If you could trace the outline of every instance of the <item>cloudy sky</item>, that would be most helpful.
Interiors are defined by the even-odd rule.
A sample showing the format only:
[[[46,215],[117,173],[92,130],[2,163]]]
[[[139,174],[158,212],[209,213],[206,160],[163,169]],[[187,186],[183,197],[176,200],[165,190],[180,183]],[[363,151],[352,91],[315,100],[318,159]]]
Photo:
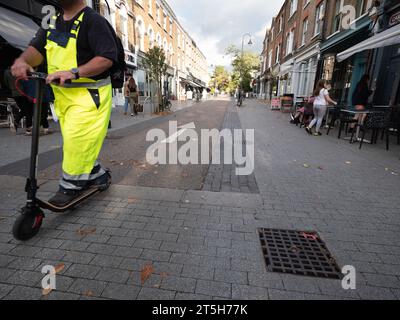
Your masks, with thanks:
[[[197,2],[185,0],[167,0],[178,17],[179,21],[187,31],[194,39],[202,51],[207,57],[209,65],[223,65],[227,66],[231,63],[229,57],[225,57],[224,51],[231,43],[241,47],[241,38],[243,34],[248,32],[252,34],[254,44],[251,49],[260,53],[266,29],[270,24],[273,16],[277,14],[284,1],[285,0],[201,0]]]

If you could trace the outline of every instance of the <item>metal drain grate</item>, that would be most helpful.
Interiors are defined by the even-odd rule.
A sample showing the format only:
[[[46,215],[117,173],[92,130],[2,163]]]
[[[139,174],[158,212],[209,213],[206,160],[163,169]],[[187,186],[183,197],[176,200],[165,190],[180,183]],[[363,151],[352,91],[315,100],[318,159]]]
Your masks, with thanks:
[[[316,232],[288,230],[271,229],[259,228],[259,235],[262,249],[268,271],[273,272],[294,274],[298,275],[336,279],[342,279],[343,276],[339,267],[324,243]]]

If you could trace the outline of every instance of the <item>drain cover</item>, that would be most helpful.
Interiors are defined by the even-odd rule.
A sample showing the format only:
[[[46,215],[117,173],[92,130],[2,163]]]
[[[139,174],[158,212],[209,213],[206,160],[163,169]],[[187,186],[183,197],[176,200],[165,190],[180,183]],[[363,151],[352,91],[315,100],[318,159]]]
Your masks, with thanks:
[[[262,249],[268,271],[273,272],[294,274],[297,275],[335,279],[341,279],[343,276],[340,269],[324,243],[316,232],[288,230],[271,229],[259,228],[259,235]]]

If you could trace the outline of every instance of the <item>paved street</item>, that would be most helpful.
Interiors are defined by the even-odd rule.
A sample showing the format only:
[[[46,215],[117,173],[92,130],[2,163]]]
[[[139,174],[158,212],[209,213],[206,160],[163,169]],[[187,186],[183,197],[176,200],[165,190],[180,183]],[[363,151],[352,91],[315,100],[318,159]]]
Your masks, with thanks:
[[[314,137],[307,135],[304,130],[289,124],[288,115],[270,111],[265,104],[247,99],[242,108],[235,108],[232,100],[220,99],[177,107],[171,115],[147,118],[124,124],[120,120],[113,121],[114,128],[106,142],[100,160],[113,171],[114,184],[110,190],[83,204],[74,211],[62,214],[48,213],[38,236],[24,243],[14,241],[10,231],[16,216],[15,210],[24,205],[25,176],[28,164],[28,144],[9,143],[10,135],[0,130],[0,143],[10,146],[1,156],[0,181],[2,186],[0,216],[0,299],[175,299],[179,300],[222,299],[400,299],[400,199],[398,195],[400,184],[400,147],[393,142],[388,153],[381,142],[376,145],[365,145],[362,150],[344,140],[338,140],[334,131],[330,136]],[[224,165],[177,165],[151,166],[145,163],[146,150],[150,143],[145,142],[146,132],[155,127],[168,132],[168,121],[177,121],[179,126],[194,122],[196,129],[229,128],[255,129],[255,174],[237,181],[231,173],[234,168]],[[340,267],[351,264],[357,271],[357,290],[342,290],[341,281],[266,272],[257,228],[291,229],[318,232]],[[39,175],[41,184],[40,195],[46,199],[56,190],[61,158],[60,140],[55,133],[45,144],[40,157]],[[41,289],[42,267],[46,265],[58,266],[56,289],[44,296]]]

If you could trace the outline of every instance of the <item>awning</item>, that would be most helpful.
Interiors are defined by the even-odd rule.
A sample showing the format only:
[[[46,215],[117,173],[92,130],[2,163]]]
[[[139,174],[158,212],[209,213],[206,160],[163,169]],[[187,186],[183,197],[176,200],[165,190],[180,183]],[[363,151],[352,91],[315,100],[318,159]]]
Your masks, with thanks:
[[[337,56],[337,62],[341,62],[352,56],[357,53],[367,50],[375,49],[377,48],[389,46],[397,44],[400,44],[400,25],[391,28],[380,33],[375,35],[343,52],[339,53]]]
[[[23,50],[26,49],[39,28],[39,26],[33,22],[30,18],[7,9],[0,7],[0,35],[9,43],[14,46]]]

